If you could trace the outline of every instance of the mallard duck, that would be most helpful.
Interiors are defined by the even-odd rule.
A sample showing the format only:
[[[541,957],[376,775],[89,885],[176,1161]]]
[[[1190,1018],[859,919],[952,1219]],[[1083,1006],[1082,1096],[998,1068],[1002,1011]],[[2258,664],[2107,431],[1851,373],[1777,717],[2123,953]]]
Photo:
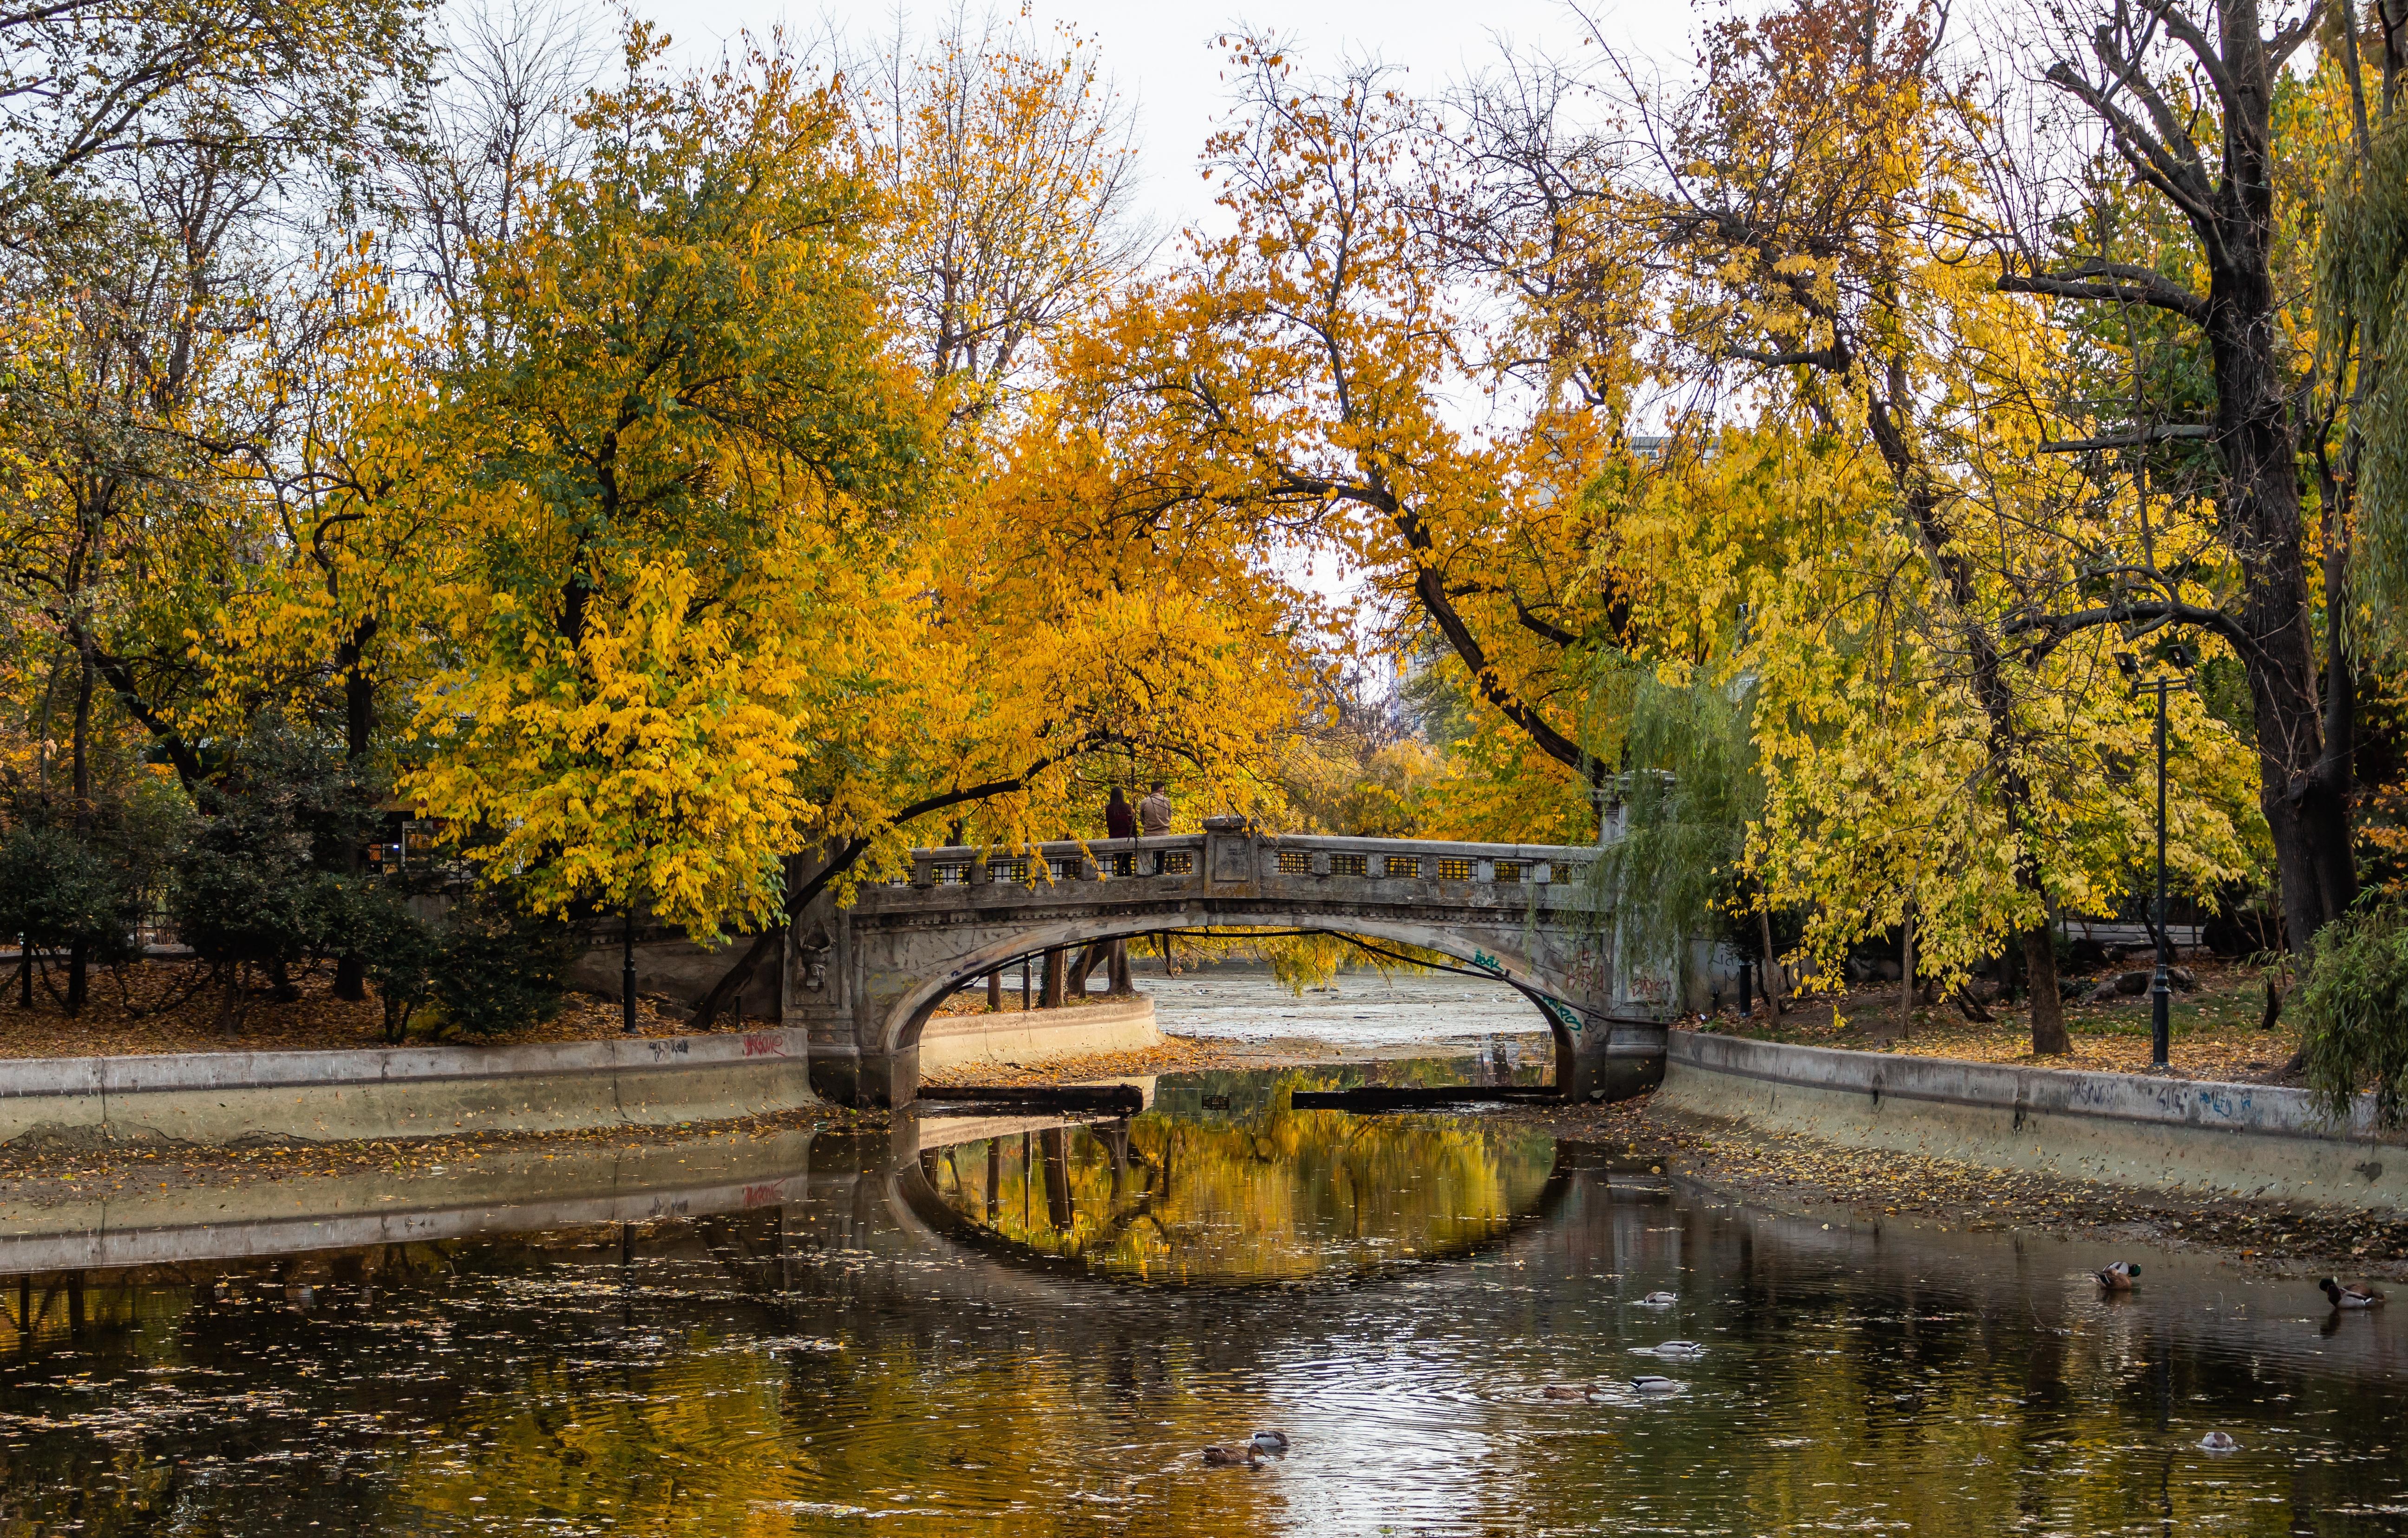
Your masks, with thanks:
[[[1668,1393],[1677,1391],[1681,1386],[1670,1378],[1654,1374],[1641,1374],[1630,1379],[1630,1387],[1640,1393]]]
[[[1677,1304],[1678,1295],[1672,1292],[1658,1290],[1647,1294],[1640,1301],[1642,1305],[1654,1307],[1666,1307]]]
[[[1234,1447],[1211,1445],[1203,1449],[1202,1459],[1207,1466],[1224,1467],[1228,1466],[1252,1466],[1256,1462],[1257,1453],[1253,1444],[1249,1443]]]
[[[1662,1357],[1692,1357],[1702,1353],[1704,1348],[1698,1343],[1686,1340],[1669,1340],[1658,1344],[1651,1348],[1654,1354]]]
[[[2334,1278],[2329,1277],[2321,1280],[2318,1284],[2335,1308],[2361,1308],[2381,1306],[2385,1301],[2385,1294],[2363,1283],[2341,1284]]]
[[[1249,1445],[1259,1452],[1284,1453],[1289,1449],[1289,1440],[1283,1432],[1274,1430],[1257,1430],[1250,1435]]]
[[[1586,1386],[1547,1385],[1541,1388],[1542,1397],[1549,1400],[1567,1401],[1585,1401],[1594,1397],[1594,1390]]]
[[[2239,1450],[2241,1445],[2228,1433],[2220,1430],[2214,1430],[2205,1434],[2198,1445],[2201,1449],[2210,1452],[2230,1452]]]
[[[2094,1272],[2094,1278],[2101,1287],[2114,1291],[2128,1291],[2142,1270],[2137,1264],[2128,1261],[2118,1260]]]

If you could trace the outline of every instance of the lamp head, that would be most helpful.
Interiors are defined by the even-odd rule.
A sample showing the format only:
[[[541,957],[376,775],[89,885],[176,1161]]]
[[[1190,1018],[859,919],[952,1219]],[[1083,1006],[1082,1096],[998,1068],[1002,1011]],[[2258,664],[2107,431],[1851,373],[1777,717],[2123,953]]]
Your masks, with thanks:
[[[2137,685],[2140,680],[2140,664],[2135,654],[2128,651],[2118,651],[2113,654],[2117,666],[2128,682]]]

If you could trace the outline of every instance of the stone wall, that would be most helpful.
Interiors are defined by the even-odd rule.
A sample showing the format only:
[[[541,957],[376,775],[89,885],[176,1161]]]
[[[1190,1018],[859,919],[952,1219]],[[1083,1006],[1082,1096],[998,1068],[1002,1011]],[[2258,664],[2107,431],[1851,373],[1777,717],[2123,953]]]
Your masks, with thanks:
[[[1651,1107],[1810,1136],[1837,1145],[1910,1153],[2162,1192],[2390,1210],[2408,1204],[2408,1139],[2375,1133],[2367,1101],[2344,1126],[2325,1122],[2302,1090],[2164,1077],[1977,1063],[1941,1058],[1785,1045],[1684,1030],[1670,1031],[1665,1080]]]

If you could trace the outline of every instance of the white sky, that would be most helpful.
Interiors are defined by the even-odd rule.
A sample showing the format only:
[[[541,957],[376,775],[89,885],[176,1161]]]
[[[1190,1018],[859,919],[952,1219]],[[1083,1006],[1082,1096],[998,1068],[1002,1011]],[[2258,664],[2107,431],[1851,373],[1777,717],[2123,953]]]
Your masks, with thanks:
[[[1406,68],[1408,89],[1428,94],[1497,59],[1500,40],[1561,55],[1576,55],[1589,29],[1563,0],[1291,0],[1280,5],[1160,0],[1035,0],[1032,16],[1039,27],[1064,22],[1095,38],[1103,65],[1137,114],[1145,182],[1140,204],[1166,233],[1204,215],[1209,205],[1195,162],[1223,104],[1213,38],[1251,21],[1297,42],[1308,69],[1359,54]],[[719,42],[747,28],[763,33],[781,22],[800,39],[825,34],[829,21],[864,42],[894,34],[896,10],[891,3],[806,0],[634,0],[633,9],[666,27],[682,50],[699,58],[717,54]],[[1714,7],[1693,7],[1684,0],[1603,0],[1587,7],[1614,48],[1672,63],[1687,59],[1694,29]],[[902,7],[905,28],[914,33],[937,30],[952,13],[951,0],[924,0]],[[1017,0],[994,7],[1008,19]]]

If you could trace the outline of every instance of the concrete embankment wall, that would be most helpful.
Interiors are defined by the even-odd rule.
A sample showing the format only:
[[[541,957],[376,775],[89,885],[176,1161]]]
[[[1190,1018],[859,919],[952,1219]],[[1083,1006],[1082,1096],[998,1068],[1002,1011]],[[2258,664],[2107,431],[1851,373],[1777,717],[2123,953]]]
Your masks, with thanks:
[[[605,1222],[639,1222],[797,1203],[806,1198],[813,1130],[791,1129],[762,1138],[700,1138],[624,1147],[586,1143],[562,1148],[503,1147],[399,1171],[287,1176],[269,1181],[116,1192],[103,1200],[44,1203],[0,1199],[0,1274],[227,1259],[373,1244],[418,1243],[492,1232],[519,1232]]]
[[[617,1125],[666,1125],[767,1114],[810,1105],[807,1033],[797,1028],[492,1048],[437,1046],[335,1051],[223,1053],[0,1060],[0,1143],[78,1146],[110,1143],[231,1143],[415,1138],[496,1131],[566,1131]]]
[[[1063,1009],[934,1016],[924,1026],[918,1059],[924,1073],[980,1064],[1030,1064],[1068,1056],[1139,1050],[1161,1044],[1166,1040],[1156,1026],[1153,999],[1142,997],[1108,999]]]
[[[2155,1076],[2031,1068],[1794,1046],[1675,1029],[1656,1108],[1803,1135],[1838,1145],[1910,1153],[2149,1190],[2382,1210],[2408,1206],[2408,1140],[2374,1132],[2371,1106],[2362,1100],[2350,1123],[2337,1127],[2321,1119],[2303,1090]]]

